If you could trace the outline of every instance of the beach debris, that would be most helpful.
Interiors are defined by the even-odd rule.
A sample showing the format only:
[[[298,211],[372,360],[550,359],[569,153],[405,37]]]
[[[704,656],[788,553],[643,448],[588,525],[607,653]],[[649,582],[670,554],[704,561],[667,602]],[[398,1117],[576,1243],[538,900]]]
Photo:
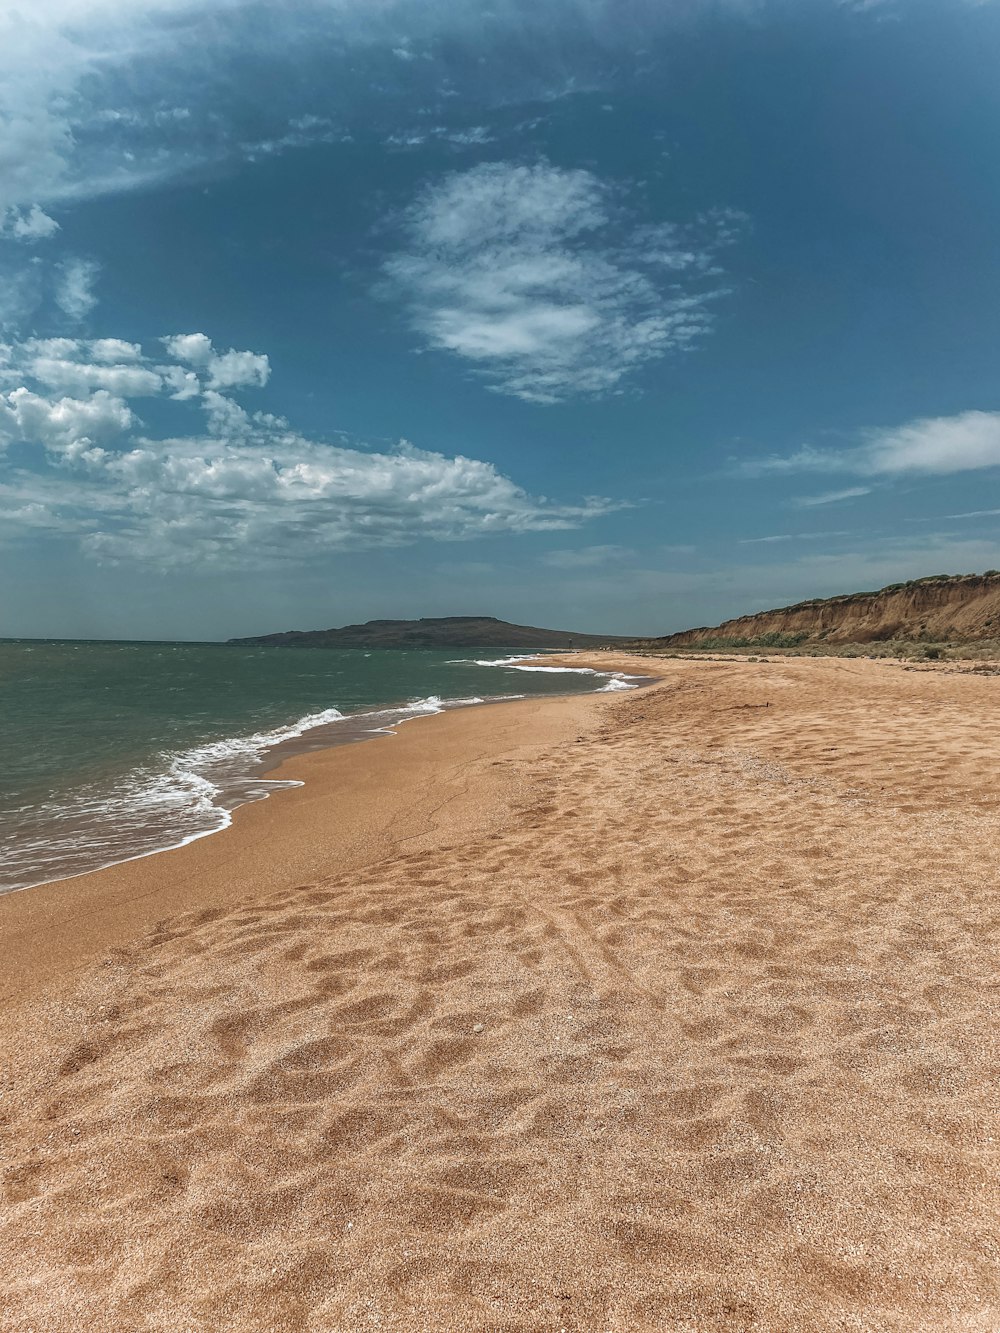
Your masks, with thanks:
[[[484,1030],[484,1026],[482,1023],[478,1023],[473,1026],[473,1033],[482,1033]]]

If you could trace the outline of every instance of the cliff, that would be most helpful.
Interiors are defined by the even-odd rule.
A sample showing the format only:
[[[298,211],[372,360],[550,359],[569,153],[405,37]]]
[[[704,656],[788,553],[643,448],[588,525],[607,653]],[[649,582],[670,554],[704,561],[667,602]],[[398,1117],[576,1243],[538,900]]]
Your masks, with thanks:
[[[876,592],[864,592],[802,602],[795,605],[732,619],[712,628],[702,627],[650,640],[650,646],[676,648],[695,646],[748,646],[777,647],[811,643],[844,644],[898,640],[965,643],[1000,638],[1000,571],[990,571],[980,575],[939,575],[891,585]]]
[[[445,617],[414,620],[374,620],[361,624],[315,631],[292,631],[228,640],[231,644],[243,646],[288,646],[310,648],[419,648],[438,647],[530,649],[592,647],[626,641],[621,637],[605,636],[516,625],[490,617]]]

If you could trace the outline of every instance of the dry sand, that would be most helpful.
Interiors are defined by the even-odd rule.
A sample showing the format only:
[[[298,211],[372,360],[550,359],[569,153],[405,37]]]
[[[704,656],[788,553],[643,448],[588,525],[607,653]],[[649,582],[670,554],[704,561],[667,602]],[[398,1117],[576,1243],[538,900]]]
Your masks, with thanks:
[[[764,663],[663,661],[661,684],[640,694],[525,702],[444,715],[405,726],[396,738],[300,758],[290,766],[308,785],[239,812],[233,830],[175,852],[0,900],[0,944],[5,957],[0,1216],[0,1325],[5,1333],[257,1330],[994,1330],[998,1329],[997,1045],[998,681],[848,660],[799,659]]]

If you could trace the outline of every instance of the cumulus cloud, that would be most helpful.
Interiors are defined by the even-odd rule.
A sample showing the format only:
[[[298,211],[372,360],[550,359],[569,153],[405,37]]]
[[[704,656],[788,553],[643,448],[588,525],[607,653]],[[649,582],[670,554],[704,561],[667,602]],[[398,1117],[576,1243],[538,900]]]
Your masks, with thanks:
[[[103,338],[90,341],[86,346],[91,358],[98,362],[134,362],[142,359],[142,350],[140,345],[115,338]]]
[[[230,350],[220,353],[215,350],[210,339],[203,332],[172,336],[162,340],[169,354],[178,360],[186,362],[208,373],[208,388],[215,390],[240,387],[264,387],[271,373],[267,355],[243,351]]]
[[[103,389],[99,389],[86,399],[64,397],[56,399],[35,393],[24,385],[0,398],[0,444],[16,439],[38,444],[49,453],[72,459],[84,458],[93,451],[95,443],[128,430],[136,421],[127,403]]]
[[[84,395],[96,389],[104,389],[114,394],[126,397],[154,396],[162,392],[163,378],[155,370],[132,364],[96,364],[60,358],[38,356],[29,362],[31,375],[48,389],[67,394]]]
[[[99,273],[99,265],[93,261],[77,257],[70,257],[60,267],[55,289],[55,301],[70,319],[80,322],[98,303],[94,289]]]
[[[210,389],[221,389],[241,387],[263,387],[269,378],[270,368],[267,356],[251,353],[231,350],[224,353],[213,356],[208,365]]]
[[[59,224],[35,204],[27,208],[9,207],[4,215],[0,217],[0,237],[20,241],[32,242],[50,238],[59,230]]]
[[[267,358],[251,353],[216,353],[207,337],[188,334],[162,340],[169,354],[185,357],[190,368],[149,358],[136,345],[110,339],[34,341],[8,348],[4,375],[28,380],[0,396],[0,445],[20,442],[19,461],[0,470],[0,515],[10,528],[46,529],[76,538],[87,552],[104,559],[138,559],[162,566],[190,562],[230,565],[306,559],[325,549],[402,544],[423,538],[453,541],[497,533],[568,530],[616,506],[599,498],[563,505],[530,495],[487,462],[423,450],[407,442],[375,451],[306,439],[281,417],[249,410],[213,385],[228,378],[247,388],[266,380]],[[174,397],[175,371],[192,376],[199,390],[191,406],[204,410],[187,433],[154,438],[148,434],[127,400],[157,392]],[[26,451],[31,465],[19,462]]]
[[[712,325],[711,303],[721,293],[714,254],[735,236],[742,218],[728,211],[703,216],[690,226],[631,224],[617,191],[588,171],[500,162],[449,175],[427,188],[406,215],[406,247],[384,264],[390,291],[406,302],[411,324],[429,348],[450,352],[472,363],[496,391],[548,404],[577,395],[600,395],[615,390],[626,375],[669,352],[687,351]]]
[[[207,410],[221,389],[264,387],[271,369],[267,355],[232,349],[219,353],[203,332],[170,336],[161,340],[170,360],[146,358],[140,345],[115,338],[87,339],[69,338],[27,339],[7,347],[6,367],[0,360],[0,377],[27,375],[52,391],[81,395],[100,387],[128,398],[155,396],[165,392],[177,402],[200,398]]]
[[[950,417],[920,418],[900,426],[869,431],[861,445],[838,450],[805,446],[794,454],[746,461],[740,470],[749,474],[812,472],[827,473],[852,473],[860,476],[889,477],[908,475],[945,475],[1000,466],[1000,413],[971,410]],[[847,498],[843,493],[832,493],[835,498]]]
[[[213,348],[211,340],[206,334],[198,332],[165,337],[162,341],[167,353],[178,360],[183,361],[199,366],[206,366],[213,355]]]

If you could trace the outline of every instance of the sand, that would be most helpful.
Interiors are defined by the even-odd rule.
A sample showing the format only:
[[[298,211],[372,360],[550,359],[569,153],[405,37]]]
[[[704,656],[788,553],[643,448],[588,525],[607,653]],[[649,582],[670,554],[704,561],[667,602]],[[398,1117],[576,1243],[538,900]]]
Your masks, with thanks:
[[[1000,685],[996,679],[846,660],[794,659],[761,663],[662,661],[663,681],[641,694],[533,701],[462,711],[407,724],[396,737],[300,758],[288,767],[308,785],[239,812],[232,830],[175,852],[0,900],[0,942],[4,958],[0,1327],[6,1330],[647,1330],[995,1330],[1000,1327],[997,1048]]]

